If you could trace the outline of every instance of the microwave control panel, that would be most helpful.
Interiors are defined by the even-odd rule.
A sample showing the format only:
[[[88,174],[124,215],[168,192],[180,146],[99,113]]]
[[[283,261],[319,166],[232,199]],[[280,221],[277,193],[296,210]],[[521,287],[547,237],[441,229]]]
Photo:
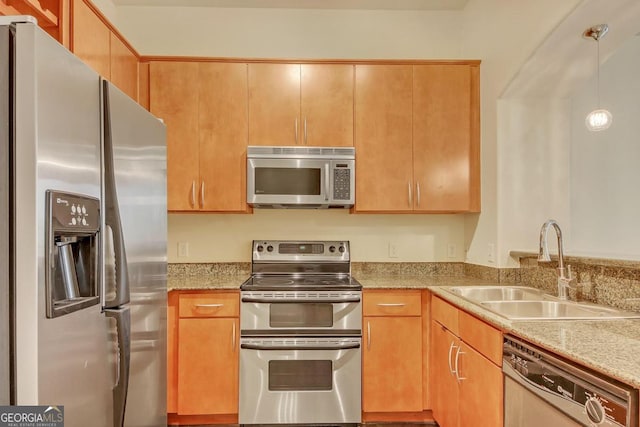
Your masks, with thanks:
[[[333,190],[333,200],[351,200],[351,169],[347,168],[342,168],[338,167],[334,169]]]

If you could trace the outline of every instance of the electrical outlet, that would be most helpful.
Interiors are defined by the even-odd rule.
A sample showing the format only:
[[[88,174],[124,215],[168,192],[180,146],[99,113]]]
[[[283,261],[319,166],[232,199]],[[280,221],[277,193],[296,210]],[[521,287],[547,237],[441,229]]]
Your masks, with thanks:
[[[388,249],[388,254],[389,258],[398,258],[398,247],[397,243],[393,242],[389,242]]]
[[[188,257],[189,255],[189,243],[187,242],[178,242],[178,257]]]
[[[457,249],[455,244],[448,244],[447,247],[447,257],[450,258],[456,258],[457,254]]]
[[[496,254],[495,245],[494,243],[490,243],[488,244],[487,261],[491,263],[495,263],[496,261]]]

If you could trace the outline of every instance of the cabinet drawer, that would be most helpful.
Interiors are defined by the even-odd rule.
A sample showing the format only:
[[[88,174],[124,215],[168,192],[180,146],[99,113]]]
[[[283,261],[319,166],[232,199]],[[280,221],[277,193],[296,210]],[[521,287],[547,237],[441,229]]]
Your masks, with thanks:
[[[179,298],[179,317],[183,318],[196,317],[239,317],[239,294],[235,292],[215,292],[212,293],[181,294]]]
[[[434,296],[432,300],[431,309],[432,319],[443,325],[449,330],[458,336],[459,325],[458,320],[458,309],[454,306],[446,302],[438,297]]]
[[[495,364],[501,367],[502,363],[503,338],[501,331],[491,326],[479,319],[465,312],[459,311],[459,337]]]
[[[421,316],[421,292],[418,290],[389,291],[391,290],[377,291],[368,290],[363,293],[363,316]]]

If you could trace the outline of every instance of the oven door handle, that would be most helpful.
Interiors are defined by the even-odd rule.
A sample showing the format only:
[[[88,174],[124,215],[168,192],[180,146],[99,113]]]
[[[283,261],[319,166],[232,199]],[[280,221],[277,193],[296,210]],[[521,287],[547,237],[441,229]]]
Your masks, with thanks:
[[[361,343],[356,343],[323,345],[316,344],[288,345],[277,346],[271,345],[241,343],[241,349],[260,350],[274,351],[279,350],[340,350],[357,349],[361,347]]]
[[[362,299],[359,297],[337,298],[330,299],[312,298],[275,298],[255,297],[243,296],[241,299],[242,302],[265,303],[359,303]]]

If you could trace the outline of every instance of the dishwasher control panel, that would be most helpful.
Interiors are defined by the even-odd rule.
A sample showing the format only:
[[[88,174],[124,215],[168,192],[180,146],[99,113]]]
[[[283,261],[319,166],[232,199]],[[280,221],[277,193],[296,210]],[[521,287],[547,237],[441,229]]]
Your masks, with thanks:
[[[636,390],[612,379],[605,378],[593,372],[558,357],[541,349],[512,337],[507,336],[504,341],[503,356],[503,370],[505,374],[567,415],[584,425],[599,426],[637,426],[637,409],[638,395]]]

